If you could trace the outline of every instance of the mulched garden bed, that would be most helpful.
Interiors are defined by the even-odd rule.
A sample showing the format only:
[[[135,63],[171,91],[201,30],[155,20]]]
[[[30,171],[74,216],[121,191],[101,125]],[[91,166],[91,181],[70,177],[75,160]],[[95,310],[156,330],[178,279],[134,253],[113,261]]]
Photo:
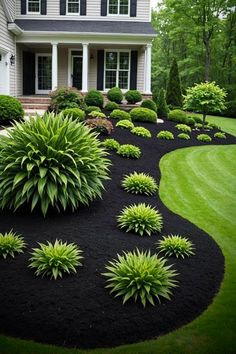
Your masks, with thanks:
[[[123,175],[133,171],[148,172],[160,182],[158,163],[162,155],[178,148],[195,145],[205,145],[195,139],[197,133],[192,132],[193,139],[187,142],[177,138],[172,141],[157,140],[156,135],[159,130],[171,130],[177,136],[178,132],[174,127],[175,123],[167,122],[163,124],[135,124],[144,126],[151,130],[154,138],[148,139],[138,137],[123,129],[116,128],[112,136],[121,143],[130,143],[141,147],[142,157],[137,160],[131,160],[120,157],[114,153],[110,155],[112,162],[111,173],[112,179],[106,183],[106,190],[103,194],[103,200],[94,201],[89,208],[82,207],[74,213],[67,212],[61,215],[51,213],[45,219],[38,213],[30,214],[26,209],[15,213],[9,212],[0,212],[0,231],[4,232],[13,229],[24,236],[28,244],[27,251],[14,259],[0,260],[0,330],[2,334],[48,343],[71,347],[89,348],[114,346],[127,343],[132,343],[158,337],[191,321],[203,312],[212,301],[219,288],[224,272],[224,259],[221,251],[212,238],[189,222],[174,214],[165,207],[157,196],[151,197],[137,196],[127,193],[121,189],[120,184]],[[173,264],[178,273],[179,288],[174,289],[172,300],[162,302],[154,307],[149,305],[144,309],[141,304],[130,301],[123,306],[121,298],[113,298],[104,287],[105,279],[101,274],[106,263],[124,250],[132,250],[138,248],[155,252],[155,244],[162,235],[154,235],[150,237],[141,237],[131,233],[127,234],[117,228],[116,217],[124,206],[139,202],[145,202],[157,207],[164,216],[164,228],[162,234],[176,233],[187,236],[192,240],[196,247],[196,256],[182,260],[169,257],[168,263]],[[35,276],[27,266],[31,248],[37,246],[37,242],[53,241],[57,238],[77,243],[84,252],[83,267],[79,267],[77,275],[65,276],[57,281],[46,278],[42,279]],[[228,135],[226,140],[214,139],[212,144],[235,144],[236,139]],[[208,132],[212,137],[215,131]]]

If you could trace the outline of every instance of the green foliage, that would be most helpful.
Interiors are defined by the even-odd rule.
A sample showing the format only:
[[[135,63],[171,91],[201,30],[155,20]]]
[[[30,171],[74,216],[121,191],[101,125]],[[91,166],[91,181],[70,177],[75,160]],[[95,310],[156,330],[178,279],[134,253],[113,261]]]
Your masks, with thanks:
[[[85,112],[79,108],[68,108],[62,111],[62,112],[64,116],[64,117],[68,116],[72,118],[74,121],[74,119],[78,119],[79,121],[83,121],[85,117]]]
[[[177,109],[175,110],[170,111],[168,115],[168,119],[175,122],[186,124],[188,120],[187,114],[184,111]]]
[[[182,107],[183,103],[182,93],[181,89],[181,85],[180,81],[179,74],[178,66],[176,58],[174,58],[170,69],[169,78],[167,87],[166,100],[168,105],[172,107]]]
[[[187,116],[186,124],[193,126],[194,126],[195,122],[194,118],[188,117]]]
[[[90,90],[85,96],[85,102],[87,105],[88,106],[96,106],[102,108],[103,106],[104,100],[103,96],[101,92],[96,90]]]
[[[220,129],[220,128],[217,124],[213,123],[208,123],[207,121],[207,125],[209,128],[209,126],[214,129]]]
[[[141,154],[141,151],[139,147],[129,144],[123,144],[122,146],[121,144],[117,152],[120,155],[124,157],[130,158],[134,158],[136,159],[140,158]]]
[[[103,143],[104,147],[110,150],[118,151],[117,150],[119,149],[120,145],[118,141],[114,139],[105,139]]]
[[[128,103],[133,104],[137,103],[138,102],[142,101],[142,97],[141,93],[137,90],[130,90],[125,93],[125,99],[126,99]]]
[[[169,110],[166,102],[165,91],[164,89],[161,89],[159,92],[157,108],[157,113],[159,118],[168,118],[168,114]]]
[[[216,132],[214,135],[215,138],[224,139],[226,139],[226,136],[224,132]]]
[[[128,129],[132,129],[134,128],[134,124],[129,120],[124,120],[126,119],[122,120],[121,120],[116,123],[116,127],[118,127]]]
[[[188,140],[190,139],[190,135],[185,133],[180,133],[180,135],[179,133],[177,137],[181,139]]]
[[[51,92],[49,96],[51,97],[50,111],[59,112],[67,108],[80,108],[83,102],[83,99],[79,91],[75,88],[71,88],[65,87],[67,88],[61,88]]]
[[[123,252],[123,255],[117,255],[117,259],[110,261],[106,267],[107,272],[102,274],[107,278],[108,285],[105,287],[111,289],[111,294],[115,292],[115,297],[122,296],[123,300],[123,304],[130,299],[134,299],[136,303],[139,298],[144,308],[148,302],[155,306],[154,300],[157,299],[160,304],[162,298],[170,300],[172,293],[172,289],[177,286],[177,281],[174,279],[177,275],[176,271],[172,270],[171,267],[166,265],[166,260],[157,257],[157,255],[151,255],[150,251],[140,251],[137,249],[132,252]]]
[[[130,112],[131,119],[132,121],[147,122],[156,123],[157,121],[157,113],[147,108],[133,108]]]
[[[154,111],[155,112],[157,112],[157,106],[155,102],[151,99],[146,99],[142,101],[141,106],[141,107],[150,109]]]
[[[122,102],[123,98],[123,94],[120,88],[116,87],[112,88],[107,92],[107,98],[111,101],[116,103],[119,104]]]
[[[203,119],[198,116],[194,115],[188,115],[188,118],[193,118],[196,124],[197,123],[202,124],[203,121],[201,120]]]
[[[119,109],[115,109],[115,111],[114,109],[110,115],[110,118],[121,120],[131,120],[130,114],[127,112]]]
[[[146,235],[150,236],[154,233],[161,232],[163,225],[163,219],[161,214],[153,207],[144,203],[138,203],[140,204],[135,204],[124,208],[121,213],[118,217],[118,224],[121,229],[125,229],[126,232],[134,232],[139,235],[142,236]]]
[[[185,258],[185,256],[189,257],[195,254],[193,250],[194,249],[193,244],[192,242],[185,237],[183,237],[179,235],[174,235],[170,234],[172,235],[164,236],[157,244],[157,249],[159,249],[159,252],[164,253],[165,258],[166,257],[170,257],[172,256]]]
[[[15,254],[23,253],[23,249],[26,247],[26,243],[24,241],[23,237],[20,236],[15,233],[11,230],[12,231],[4,233],[0,233],[0,257],[2,257],[6,260],[7,256],[15,257]]]
[[[105,109],[108,111],[112,111],[119,108],[119,105],[115,102],[110,101],[106,103],[108,104],[105,105]]]
[[[86,111],[87,115],[88,114],[94,111],[99,112],[101,112],[101,108],[96,106],[87,106]]]
[[[197,140],[204,142],[211,142],[212,140],[212,138],[207,134],[200,134],[197,136]]]
[[[32,210],[39,204],[45,217],[49,207],[59,210],[70,208],[74,210],[81,204],[88,205],[90,201],[100,196],[103,188],[103,181],[107,179],[109,162],[106,158],[106,153],[96,137],[84,124],[70,118],[64,118],[63,114],[55,115],[51,113],[41,117],[37,116],[21,124],[15,122],[14,129],[8,131],[8,135],[1,138],[0,145],[0,207],[15,210],[25,204],[30,205]]]
[[[151,138],[151,132],[147,129],[143,127],[134,127],[131,131],[131,133],[137,135],[141,137],[150,138]]]
[[[157,138],[160,139],[169,140],[173,140],[174,138],[174,134],[173,136],[172,132],[168,131],[161,131],[157,134]]]
[[[88,115],[93,118],[106,118],[106,115],[104,113],[97,111],[93,111],[88,114]]]
[[[15,120],[19,120],[23,118],[24,116],[24,111],[21,102],[19,101],[15,98],[10,96],[4,95],[0,95],[0,123],[2,122],[6,122]]]
[[[199,129],[203,128],[203,124],[201,123],[195,123],[194,128]]]
[[[235,99],[230,101],[229,101],[225,103],[226,109],[221,113],[225,116],[228,117],[232,117],[236,118],[236,101]],[[234,91],[236,89],[235,87]]]
[[[156,183],[155,179],[149,175],[144,173],[139,173],[135,172],[125,176],[122,181],[122,187],[128,192],[133,194],[137,194],[152,195],[156,193],[158,189],[158,185]]]
[[[186,132],[191,132],[191,127],[187,126],[189,125],[183,124],[179,124],[175,125],[176,128],[181,131]]]
[[[106,135],[110,135],[113,131],[114,129],[112,124],[109,120],[101,118],[96,118],[92,119],[87,119],[85,122],[88,127],[98,133]]]
[[[83,258],[81,254],[82,252],[79,247],[72,243],[63,242],[60,240],[56,240],[54,244],[48,241],[46,244],[39,243],[40,248],[34,248],[31,254],[29,268],[36,269],[35,273],[38,277],[40,274],[43,278],[45,275],[55,279],[62,277],[64,273],[68,273],[68,274],[77,272],[76,267],[82,266],[81,262],[82,258]]]

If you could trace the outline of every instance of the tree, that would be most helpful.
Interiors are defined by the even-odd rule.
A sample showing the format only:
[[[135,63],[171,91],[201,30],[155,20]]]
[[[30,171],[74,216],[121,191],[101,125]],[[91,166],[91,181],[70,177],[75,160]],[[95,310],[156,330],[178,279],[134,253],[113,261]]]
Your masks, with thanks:
[[[162,89],[159,91],[159,95],[157,105],[157,113],[159,118],[167,118],[168,116],[168,107],[166,101],[165,95],[165,91],[166,90]]]
[[[195,86],[187,89],[187,94],[184,100],[184,108],[186,109],[195,111],[203,114],[203,130],[206,121],[206,117],[209,112],[220,112],[225,109],[225,102],[226,92],[213,82],[209,83],[208,81],[204,83],[196,84]]]
[[[176,58],[174,58],[172,62],[172,63],[169,75],[166,98],[167,104],[172,106],[175,107],[182,107],[183,103],[181,88],[180,80],[179,75],[178,66]]]

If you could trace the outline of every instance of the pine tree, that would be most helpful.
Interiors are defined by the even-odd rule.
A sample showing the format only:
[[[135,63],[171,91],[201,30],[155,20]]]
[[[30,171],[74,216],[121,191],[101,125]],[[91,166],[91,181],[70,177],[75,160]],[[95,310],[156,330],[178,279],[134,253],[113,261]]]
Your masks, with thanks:
[[[167,118],[168,116],[168,112],[169,110],[166,101],[165,95],[165,91],[163,88],[159,91],[159,95],[157,105],[157,113],[159,118]]]
[[[173,108],[174,107],[182,107],[183,103],[183,99],[182,96],[180,79],[179,74],[178,66],[176,58],[174,58],[170,69],[169,78],[167,88],[166,100],[168,105],[169,105]]]

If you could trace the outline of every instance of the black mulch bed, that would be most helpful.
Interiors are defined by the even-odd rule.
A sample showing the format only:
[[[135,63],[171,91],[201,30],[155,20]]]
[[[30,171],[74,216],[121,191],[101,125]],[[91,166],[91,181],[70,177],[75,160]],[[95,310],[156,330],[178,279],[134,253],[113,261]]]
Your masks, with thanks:
[[[150,172],[159,182],[160,176],[158,163],[162,155],[178,148],[194,145],[205,145],[194,138],[189,141],[183,141],[177,138],[173,141],[158,140],[154,137],[159,130],[167,129],[177,133],[171,121],[164,124],[141,124],[152,130],[153,136],[151,140],[138,137],[125,130],[117,128],[112,136],[122,143],[134,143],[142,148],[142,157],[137,160],[130,160],[111,154],[113,165],[111,169],[112,179],[106,185],[106,190],[103,194],[103,200],[94,201],[89,208],[82,207],[77,212],[60,215],[52,214],[45,219],[39,215],[29,213],[23,210],[14,214],[9,212],[1,212],[0,217],[1,232],[13,229],[24,236],[28,244],[28,251],[14,259],[0,260],[0,332],[7,335],[70,347],[75,346],[83,348],[104,347],[136,342],[157,337],[173,330],[193,320],[210,304],[220,285],[224,271],[224,259],[221,251],[212,238],[189,222],[169,211],[162,203],[158,197],[146,197],[130,195],[121,189],[120,182],[123,174],[135,171]],[[182,260],[170,258],[168,262],[179,272],[179,287],[174,290],[172,301],[164,301],[154,307],[149,305],[144,309],[141,304],[130,301],[123,306],[120,298],[114,299],[104,287],[105,281],[101,274],[106,263],[124,250],[132,250],[136,247],[155,252],[154,244],[162,236],[142,237],[120,231],[116,224],[116,217],[125,205],[139,202],[146,202],[156,206],[164,216],[164,228],[162,234],[176,233],[188,236],[196,246],[196,256]],[[84,252],[84,266],[79,269],[78,273],[56,281],[34,276],[33,271],[27,268],[30,248],[37,246],[37,242],[54,241],[56,238],[78,243]],[[226,140],[214,140],[213,144],[224,144],[235,143],[236,139],[228,135]],[[213,135],[214,131],[208,134]],[[193,132],[193,137],[197,134]]]

